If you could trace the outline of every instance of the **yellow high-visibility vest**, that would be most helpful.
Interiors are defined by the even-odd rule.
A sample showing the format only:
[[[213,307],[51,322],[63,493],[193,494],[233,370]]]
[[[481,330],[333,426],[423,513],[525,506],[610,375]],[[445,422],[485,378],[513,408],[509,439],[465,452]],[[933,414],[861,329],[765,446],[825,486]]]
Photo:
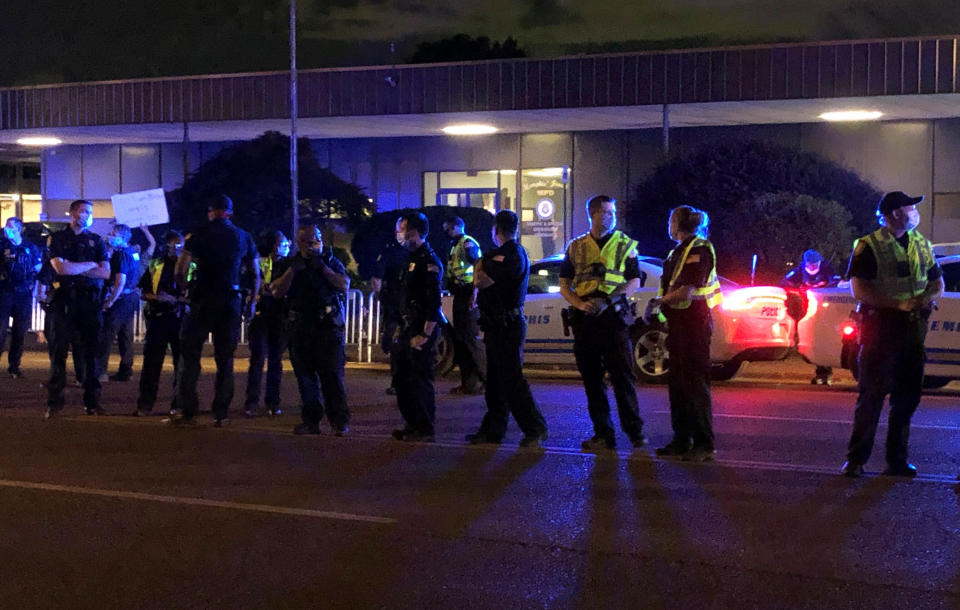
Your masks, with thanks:
[[[709,308],[714,308],[722,303],[723,298],[716,271],[716,257],[712,243],[707,240],[698,237],[691,240],[682,253],[672,272],[670,280],[665,291],[662,285],[658,290],[658,296],[662,297],[667,292],[673,290],[689,254],[693,247],[707,247],[713,258],[713,265],[708,276],[707,284],[703,287],[695,288],[690,298],[692,299],[669,305],[672,309],[685,309],[690,307],[693,300],[705,300]],[[672,259],[675,249],[667,256]]]
[[[150,274],[152,291],[153,294],[157,294],[159,285],[166,260],[164,257],[159,257],[151,260],[148,265],[148,273]],[[187,278],[188,282],[192,280],[194,272],[196,267],[196,263],[191,261],[188,270]]]
[[[874,254],[877,264],[877,277],[873,284],[885,295],[898,300],[904,300],[922,294],[927,286],[927,271],[935,262],[930,242],[915,230],[908,231],[909,239],[907,250],[903,248],[892,233],[884,226],[876,231],[855,241],[854,252],[863,247],[870,247]],[[909,268],[909,275],[900,278],[898,267],[905,262]]]
[[[449,261],[446,271],[447,277],[451,279],[457,284],[472,284],[474,277],[474,265],[468,262],[466,258],[466,245],[470,243],[474,244],[477,248],[478,257],[481,254],[478,242],[473,238],[467,235],[462,235],[451,249],[449,256]]]
[[[570,243],[567,252],[567,256],[574,266],[575,274],[571,287],[578,296],[583,297],[599,291],[608,295],[626,282],[625,275],[626,260],[636,251],[637,243],[617,229],[611,235],[601,250],[595,239],[588,233],[579,236]]]

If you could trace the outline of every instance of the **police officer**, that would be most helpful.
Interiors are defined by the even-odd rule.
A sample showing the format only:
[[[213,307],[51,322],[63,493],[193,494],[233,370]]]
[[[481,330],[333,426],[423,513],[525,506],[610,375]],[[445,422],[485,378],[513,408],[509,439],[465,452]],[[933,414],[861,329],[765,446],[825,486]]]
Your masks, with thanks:
[[[3,232],[0,236],[0,265],[0,355],[2,355],[8,331],[8,320],[12,317],[12,331],[8,356],[8,374],[13,378],[22,378],[21,361],[26,333],[30,323],[33,287],[42,262],[40,248],[22,238],[23,223],[18,217],[11,217],[6,221]]]
[[[380,343],[384,353],[389,355],[395,333],[401,322],[400,310],[402,298],[401,276],[408,262],[409,253],[397,243],[396,238],[391,238],[381,251],[376,261],[376,269],[370,280],[372,291],[378,295],[380,306]],[[392,384],[393,370],[391,367],[391,384],[385,392],[390,395],[395,395],[396,391]]]
[[[133,373],[133,351],[134,317],[140,305],[140,296],[138,286],[142,270],[139,252],[129,245],[132,234],[130,227],[123,224],[116,224],[106,238],[110,259],[111,279],[103,307],[104,317],[98,360],[103,370],[100,381],[106,381],[105,374],[113,341],[117,340],[120,359],[118,371],[108,378],[113,381],[130,381]]]
[[[626,297],[639,287],[641,278],[636,251],[637,243],[616,229],[616,200],[606,195],[596,195],[586,205],[591,227],[589,232],[574,239],[568,247],[561,268],[559,281],[561,294],[572,307],[567,314],[574,332],[574,354],[585,388],[594,435],[581,444],[585,451],[612,450],[616,446],[603,372],[609,373],[617,404],[621,427],[636,448],[645,445],[646,439],[642,433],[643,422],[639,414],[629,328],[633,321],[633,311]]]
[[[850,477],[860,476],[870,456],[885,397],[890,394],[890,411],[886,444],[886,475],[912,477],[917,474],[917,468],[908,462],[908,444],[910,421],[920,401],[924,371],[924,345],[928,319],[935,301],[945,289],[942,272],[933,255],[930,243],[916,230],[920,217],[916,206],[924,197],[911,197],[900,191],[885,193],[879,202],[877,212],[882,227],[856,241],[848,269],[853,295],[859,302],[860,319],[859,392],[846,460],[841,473]]]
[[[197,381],[200,375],[202,347],[208,336],[212,334],[216,372],[212,411],[216,427],[222,427],[227,420],[229,406],[234,394],[233,375],[234,354],[239,338],[242,304],[239,281],[242,265],[252,270],[253,294],[259,293],[260,280],[259,259],[253,239],[250,234],[232,224],[233,202],[227,195],[221,195],[208,209],[209,221],[188,237],[176,265],[176,283],[186,285],[191,262],[195,262],[194,277],[189,290],[189,310],[180,329],[181,357],[176,386],[176,404],[181,410],[181,415],[168,421],[175,426],[193,426],[198,409]]]
[[[403,296],[401,308],[402,323],[397,331],[391,354],[393,372],[393,385],[396,389],[397,404],[404,421],[404,427],[393,431],[393,436],[396,440],[433,442],[434,438],[435,407],[434,370],[437,339],[440,331],[439,323],[442,318],[440,288],[443,266],[429,243],[425,241],[429,228],[427,217],[419,212],[412,212],[401,217],[396,226],[397,241],[410,253],[407,266],[402,276]]]
[[[465,225],[461,218],[455,216],[443,222],[443,228],[453,243],[449,255],[446,270],[446,285],[453,297],[452,325],[453,331],[454,360],[460,369],[461,383],[450,391],[456,394],[480,394],[483,390],[482,384],[485,371],[483,347],[478,337],[479,332],[478,319],[479,313],[476,306],[476,290],[473,284],[474,274],[474,266],[481,256],[481,250],[476,240],[464,233]]]
[[[63,409],[66,378],[65,368],[67,352],[72,340],[80,343],[84,357],[83,402],[87,414],[104,414],[100,401],[101,386],[98,377],[97,357],[102,320],[102,295],[103,281],[109,278],[110,271],[105,246],[100,236],[88,230],[93,220],[93,204],[86,200],[74,200],[70,206],[71,224],[50,237],[49,258],[53,274],[54,293],[48,313],[51,317],[50,326],[51,376],[47,386],[48,392],[46,420],[56,415]]]
[[[185,308],[184,297],[185,287],[177,284],[175,276],[176,262],[183,248],[184,238],[178,231],[170,230],[163,237],[164,247],[157,257],[150,260],[146,272],[140,279],[141,300],[145,301],[144,314],[146,329],[143,345],[143,359],[136,410],[132,415],[147,415],[151,413],[158,393],[159,381],[166,353],[169,348],[174,366],[174,381],[179,367],[181,321]],[[171,415],[175,410],[175,401],[171,402]],[[188,283],[193,273],[188,271]]]
[[[529,260],[525,250],[517,241],[518,219],[514,211],[502,210],[495,216],[494,239],[499,247],[483,256],[476,264],[474,281],[478,289],[478,301],[485,344],[487,369],[485,395],[487,411],[477,432],[465,438],[471,444],[500,443],[506,431],[509,412],[513,415],[524,435],[520,442],[520,447],[537,447],[547,436],[547,427],[544,418],[537,406],[522,370],[522,354],[526,325],[523,309],[529,275]]]
[[[788,290],[787,305],[788,314],[798,321],[804,317],[808,308],[806,290],[831,286],[835,286],[838,282],[832,265],[816,250],[808,249],[803,254],[799,265],[787,273],[781,282],[781,286]],[[811,380],[811,384],[832,385],[832,367],[817,365],[814,376]]]
[[[283,353],[287,342],[283,327],[283,306],[281,301],[272,295],[269,286],[272,281],[282,276],[286,269],[291,243],[281,231],[270,232],[266,255],[260,258],[261,291],[255,306],[254,317],[249,323],[247,336],[249,351],[249,363],[246,388],[245,415],[254,418],[258,413],[264,362],[267,362],[266,384],[264,401],[270,416],[281,414],[280,399]]]
[[[319,425],[325,414],[335,436],[342,436],[348,431],[349,417],[344,380],[345,356],[345,314],[346,296],[350,282],[343,264],[335,257],[330,249],[324,251],[322,236],[318,227],[309,225],[298,228],[297,235],[298,252],[293,258],[286,272],[271,285],[271,292],[279,297],[286,295],[286,328],[291,360],[302,401],[301,422],[293,429],[294,435],[320,434]]]
[[[705,212],[689,206],[681,206],[671,210],[668,233],[677,244],[665,261],[657,297],[648,303],[646,319],[661,309],[668,325],[667,346],[670,358],[670,368],[668,382],[673,440],[655,451],[658,456],[681,456],[684,461],[711,461],[715,455],[710,386],[711,361],[709,352],[712,330],[712,309],[723,301],[715,266],[715,253],[712,245],[707,239],[710,219]]]

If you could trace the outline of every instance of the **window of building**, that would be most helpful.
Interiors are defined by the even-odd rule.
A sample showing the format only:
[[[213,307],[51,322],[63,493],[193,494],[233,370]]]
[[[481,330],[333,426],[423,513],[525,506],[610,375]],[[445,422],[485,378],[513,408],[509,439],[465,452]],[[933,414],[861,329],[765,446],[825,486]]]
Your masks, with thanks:
[[[521,172],[521,204],[520,208],[521,232],[521,243],[527,250],[530,257],[534,260],[563,252],[567,235],[568,186],[571,172],[568,167],[524,169]]]
[[[493,214],[502,209],[515,209],[516,195],[516,170],[483,170],[424,172],[424,198],[423,202],[424,206],[439,205],[453,207],[468,207],[483,208]]]

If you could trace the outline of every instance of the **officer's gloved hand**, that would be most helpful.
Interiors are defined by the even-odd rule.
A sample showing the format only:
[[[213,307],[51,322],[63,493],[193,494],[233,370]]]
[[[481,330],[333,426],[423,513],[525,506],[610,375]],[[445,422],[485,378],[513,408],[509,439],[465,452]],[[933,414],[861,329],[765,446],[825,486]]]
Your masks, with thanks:
[[[321,271],[327,266],[318,253],[310,257],[309,264],[310,268]]]
[[[661,303],[659,299],[651,299],[647,304],[642,318],[645,324],[649,325],[658,318],[661,310]]]
[[[602,314],[610,305],[606,299],[599,298],[591,299],[592,310],[591,315],[598,316]]]

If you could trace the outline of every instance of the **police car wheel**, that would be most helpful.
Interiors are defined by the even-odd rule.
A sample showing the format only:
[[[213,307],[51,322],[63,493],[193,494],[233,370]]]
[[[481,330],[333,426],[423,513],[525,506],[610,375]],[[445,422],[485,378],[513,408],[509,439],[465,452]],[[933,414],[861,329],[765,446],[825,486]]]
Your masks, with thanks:
[[[634,366],[637,377],[647,383],[666,383],[669,370],[669,354],[666,347],[666,341],[667,333],[665,327],[658,325],[647,326],[640,323],[633,327],[631,334],[633,345]]]
[[[952,379],[948,377],[932,376],[924,376],[923,387],[925,389],[938,389],[943,387],[948,384]]]
[[[725,381],[733,378],[739,371],[742,365],[742,361],[734,359],[730,361],[719,363],[714,363],[711,368],[711,379],[714,381]]]

